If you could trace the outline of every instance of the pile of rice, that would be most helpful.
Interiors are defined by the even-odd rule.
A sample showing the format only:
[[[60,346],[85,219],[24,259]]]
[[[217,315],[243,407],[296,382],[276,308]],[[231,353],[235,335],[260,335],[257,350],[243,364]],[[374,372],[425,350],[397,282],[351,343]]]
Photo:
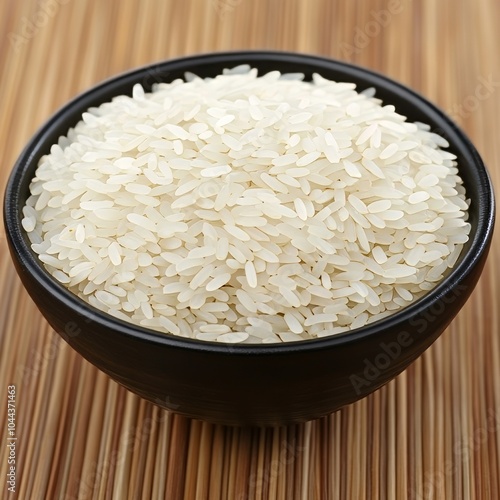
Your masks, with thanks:
[[[430,291],[457,260],[471,228],[467,220],[468,204],[453,154],[444,150],[448,143],[423,124],[407,122],[405,117],[373,97],[373,90],[357,93],[354,84],[329,81],[316,74],[311,82],[302,81],[303,74],[281,75],[277,70],[259,77],[256,69],[238,67],[212,79],[194,77],[155,85],[151,94],[135,84],[132,97],[123,95],[84,113],[81,121],[42,158],[32,183],[22,222],[41,261],[54,278],[90,304],[122,320],[183,337],[231,343],[273,343],[317,338],[338,334],[384,318]]]

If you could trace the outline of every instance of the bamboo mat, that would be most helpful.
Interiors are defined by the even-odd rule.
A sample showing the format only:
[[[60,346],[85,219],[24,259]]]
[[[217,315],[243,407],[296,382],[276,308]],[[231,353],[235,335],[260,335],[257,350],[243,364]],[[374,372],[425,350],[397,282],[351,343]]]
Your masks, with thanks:
[[[487,266],[476,291],[453,324],[427,352],[395,381],[363,400],[321,420],[286,428],[264,429],[234,429],[193,421],[168,413],[126,391],[81,358],[52,332],[20,285],[9,258],[3,229],[0,225],[0,351],[1,412],[0,497],[27,500],[50,499],[286,500],[361,499],[500,499],[500,350],[499,329],[500,231],[496,235]],[[488,165],[495,183],[500,186],[500,85],[499,46],[500,3],[496,0],[391,0],[387,1],[293,0],[2,0],[0,7],[0,189],[3,193],[10,168],[31,134],[65,101],[102,79],[140,65],[177,56],[219,50],[258,48],[291,50],[330,56],[372,68],[413,87],[452,115],[473,140]],[[7,492],[7,385],[16,385],[16,493]]]

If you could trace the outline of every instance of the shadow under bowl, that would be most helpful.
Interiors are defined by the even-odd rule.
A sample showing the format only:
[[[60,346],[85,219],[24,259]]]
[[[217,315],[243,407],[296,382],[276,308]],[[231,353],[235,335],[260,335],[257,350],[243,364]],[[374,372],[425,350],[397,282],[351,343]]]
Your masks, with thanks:
[[[4,217],[9,247],[15,266],[24,286],[51,326],[82,356],[128,389],[159,405],[187,416],[230,425],[274,425],[305,421],[326,415],[371,393],[400,373],[435,341],[462,307],[474,288],[483,268],[491,241],[494,223],[494,196],[488,173],[479,155],[467,137],[437,108],[409,89],[376,73],[344,63],[308,55],[263,51],[218,53],[166,61],[133,71],[105,81],[74,99],[55,114],[32,138],[16,163],[8,183],[5,196]],[[29,195],[29,185],[40,159],[58,139],[80,120],[83,112],[122,94],[131,95],[133,84],[140,83],[149,91],[153,83],[181,78],[187,70],[202,77],[215,76],[225,68],[247,63],[258,69],[260,74],[273,70],[304,73],[307,80],[316,72],[331,80],[355,82],[358,91],[374,86],[377,96],[412,121],[424,122],[450,142],[449,150],[458,156],[459,171],[471,202],[469,220],[472,226],[470,238],[453,270],[431,291],[413,304],[385,319],[362,328],[328,338],[275,345],[229,345],[191,340],[157,332],[116,319],[88,305],[53,279],[38,260],[21,225],[22,209]]]

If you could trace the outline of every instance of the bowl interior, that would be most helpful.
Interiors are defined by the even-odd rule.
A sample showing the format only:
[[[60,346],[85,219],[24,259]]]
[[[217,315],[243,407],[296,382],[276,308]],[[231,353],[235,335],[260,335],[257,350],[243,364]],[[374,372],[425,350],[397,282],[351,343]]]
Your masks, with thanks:
[[[49,152],[52,145],[81,119],[81,114],[90,107],[99,105],[121,94],[131,95],[133,85],[140,82],[147,91],[157,82],[167,82],[183,77],[187,70],[202,77],[213,77],[221,73],[223,69],[246,63],[259,69],[259,75],[273,70],[304,73],[307,81],[317,72],[327,79],[356,83],[358,92],[370,87],[376,88],[376,96],[386,104],[394,105],[398,113],[406,115],[409,121],[417,121],[429,124],[432,130],[447,139],[450,144],[449,150],[456,155],[460,173],[470,200],[469,221],[472,227],[470,236],[455,267],[437,287],[416,302],[382,321],[383,324],[395,323],[403,318],[416,314],[447,289],[460,281],[473,267],[488,245],[493,227],[494,207],[492,187],[485,167],[477,152],[465,135],[437,108],[409,89],[380,75],[364,69],[343,63],[306,55],[272,52],[233,52],[191,57],[163,62],[133,71],[104,82],[76,98],[57,112],[36,134],[21,155],[10,178],[6,193],[4,216],[9,239],[21,259],[21,265],[41,282],[49,293],[55,293],[79,313],[90,310],[95,317],[111,325],[119,325],[123,331],[157,342],[168,342],[193,348],[228,349],[219,344],[179,338],[132,325],[108,316],[82,301],[54,280],[40,263],[37,256],[31,249],[29,240],[21,225],[22,209],[29,194],[29,186],[40,158]],[[243,349],[261,352],[273,352],[306,347],[317,348],[326,343],[347,342],[376,332],[380,325],[374,323],[365,327],[328,338],[298,342],[291,345],[237,345],[231,348],[233,353]]]

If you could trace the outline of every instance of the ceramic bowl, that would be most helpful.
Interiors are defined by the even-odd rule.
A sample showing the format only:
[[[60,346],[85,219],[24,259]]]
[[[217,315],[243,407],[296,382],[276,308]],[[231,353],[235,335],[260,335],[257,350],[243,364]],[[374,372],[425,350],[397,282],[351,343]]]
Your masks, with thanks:
[[[159,405],[185,415],[218,423],[240,425],[271,425],[305,421],[326,415],[369,394],[398,375],[433,343],[457,314],[473,290],[484,266],[492,236],[494,221],[494,196],[488,173],[477,151],[462,131],[437,108],[411,90],[385,77],[362,68],[323,58],[299,54],[272,52],[233,52],[209,54],[167,61],[129,72],[101,83],[74,99],[55,114],[30,141],[16,163],[6,189],[4,217],[9,247],[17,271],[26,289],[51,326],[82,356],[128,389]],[[80,120],[81,113],[120,94],[130,94],[134,83],[141,83],[148,91],[153,83],[181,78],[187,70],[203,77],[218,75],[223,69],[245,63],[257,67],[261,74],[273,70],[304,73],[309,80],[314,71],[329,79],[356,83],[358,91],[375,86],[377,96],[413,121],[424,122],[450,142],[450,149],[458,158],[459,171],[470,199],[470,238],[453,270],[428,294],[390,317],[362,328],[328,338],[275,345],[229,345],[186,339],[160,333],[115,319],[80,300],[52,278],[38,260],[21,225],[22,210],[29,193],[29,185],[41,156],[49,152],[50,146]]]

